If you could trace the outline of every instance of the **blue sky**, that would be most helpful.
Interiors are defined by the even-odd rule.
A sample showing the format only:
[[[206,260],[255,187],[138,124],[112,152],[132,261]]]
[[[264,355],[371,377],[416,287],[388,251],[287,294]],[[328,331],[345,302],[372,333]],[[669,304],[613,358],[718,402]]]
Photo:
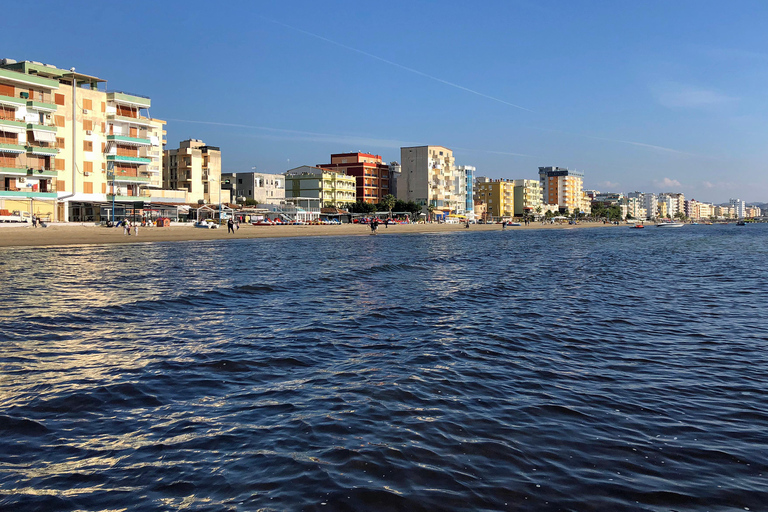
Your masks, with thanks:
[[[498,178],[536,178],[538,165],[565,166],[585,172],[585,187],[606,191],[684,192],[688,198],[721,203],[735,196],[750,202],[768,199],[768,1],[527,1],[347,1],[325,2],[288,0],[279,2],[40,2],[3,5],[6,23],[0,36],[0,57],[39,61],[108,79],[108,88],[151,96],[151,116],[166,120],[170,148],[190,136],[222,148],[224,171],[283,172],[298,165],[328,163],[331,153],[358,150],[382,155],[386,161],[399,160],[401,146],[431,144],[452,148],[458,164],[477,166],[478,174]],[[31,12],[40,19],[26,24]]]

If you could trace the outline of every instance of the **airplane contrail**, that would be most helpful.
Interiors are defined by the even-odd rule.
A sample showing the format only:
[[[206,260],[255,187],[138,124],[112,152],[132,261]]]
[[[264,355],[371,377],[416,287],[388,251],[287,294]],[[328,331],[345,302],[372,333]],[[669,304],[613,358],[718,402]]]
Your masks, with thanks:
[[[425,73],[416,69],[408,67],[364,51],[311,32],[268,18],[262,16],[262,18],[270,22],[321,40],[340,47],[366,56],[412,73],[466,92],[522,110],[533,113],[534,111],[516,104],[501,99],[463,86]]]

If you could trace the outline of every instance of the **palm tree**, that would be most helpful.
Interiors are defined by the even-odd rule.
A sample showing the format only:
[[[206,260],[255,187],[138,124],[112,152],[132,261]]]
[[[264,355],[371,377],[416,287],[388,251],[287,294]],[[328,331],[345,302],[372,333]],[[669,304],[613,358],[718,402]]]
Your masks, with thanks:
[[[430,204],[427,208],[429,215],[429,220],[431,223],[432,219],[432,216],[435,209],[435,206],[434,206]]]
[[[394,195],[388,194],[381,199],[380,204],[389,211],[389,217],[392,218],[392,210],[397,200]]]

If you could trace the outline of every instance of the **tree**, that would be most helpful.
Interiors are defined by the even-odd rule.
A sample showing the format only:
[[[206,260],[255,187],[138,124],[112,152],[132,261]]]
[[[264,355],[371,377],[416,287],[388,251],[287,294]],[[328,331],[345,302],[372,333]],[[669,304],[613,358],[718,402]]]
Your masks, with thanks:
[[[390,194],[384,196],[379,204],[385,209],[389,212],[389,216],[391,217],[393,208],[397,201],[394,195]]]
[[[427,208],[429,215],[429,220],[431,223],[432,219],[432,216],[435,209],[435,207],[434,206],[430,204]]]
[[[542,208],[541,205],[538,205],[535,210],[537,214],[537,218],[541,217]]]

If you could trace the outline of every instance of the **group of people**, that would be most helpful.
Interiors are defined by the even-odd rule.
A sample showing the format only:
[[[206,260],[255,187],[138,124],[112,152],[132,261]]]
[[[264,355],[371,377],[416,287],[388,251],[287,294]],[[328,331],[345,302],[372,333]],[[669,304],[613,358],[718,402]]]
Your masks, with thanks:
[[[126,235],[130,236],[131,234],[131,229],[132,225],[129,219],[125,218],[121,223],[124,229],[124,236]],[[134,231],[134,235],[138,237],[138,233],[139,223],[135,222],[133,224]]]

